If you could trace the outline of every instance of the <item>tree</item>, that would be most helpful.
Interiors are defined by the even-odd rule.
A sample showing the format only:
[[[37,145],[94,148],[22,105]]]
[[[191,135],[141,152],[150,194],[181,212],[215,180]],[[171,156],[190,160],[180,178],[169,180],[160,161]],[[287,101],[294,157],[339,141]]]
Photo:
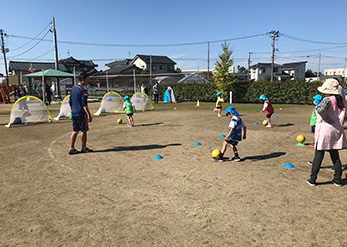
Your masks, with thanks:
[[[308,69],[305,73],[305,77],[316,77],[316,74],[310,69]]]
[[[176,70],[177,73],[181,73],[183,71],[181,69],[177,67]]]
[[[231,90],[232,85],[236,80],[234,73],[229,73],[229,69],[233,64],[233,59],[231,58],[232,52],[231,48],[230,50],[229,48],[229,44],[225,42],[222,45],[223,54],[219,55],[219,61],[217,60],[215,64],[215,71],[212,77],[216,80],[217,84],[217,88],[220,92],[225,93],[230,90]]]

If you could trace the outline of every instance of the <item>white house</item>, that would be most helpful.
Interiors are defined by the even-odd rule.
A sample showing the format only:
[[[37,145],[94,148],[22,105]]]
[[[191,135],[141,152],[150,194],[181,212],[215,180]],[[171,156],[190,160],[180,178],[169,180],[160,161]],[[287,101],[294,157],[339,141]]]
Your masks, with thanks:
[[[329,76],[334,76],[339,75],[344,78],[346,77],[347,73],[347,69],[345,68],[335,68],[331,69],[325,69],[324,71],[324,75]]]
[[[273,79],[276,81],[286,81],[291,79],[296,80],[300,79],[304,80],[305,78],[306,65],[307,61],[302,62],[292,63],[287,63],[282,65],[276,64],[274,64]],[[272,64],[270,63],[259,63],[250,67],[250,79],[256,81],[267,81],[271,79],[271,70]]]
[[[303,80],[305,79],[306,65],[307,61],[303,61],[303,62],[290,63],[286,63],[282,65],[282,69],[283,71],[291,76],[291,79],[296,80]]]

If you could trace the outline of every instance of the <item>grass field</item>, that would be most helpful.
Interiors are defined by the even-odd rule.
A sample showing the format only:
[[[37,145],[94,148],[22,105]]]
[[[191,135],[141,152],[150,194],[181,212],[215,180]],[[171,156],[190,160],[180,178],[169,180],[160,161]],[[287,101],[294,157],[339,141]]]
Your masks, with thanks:
[[[306,144],[313,141],[309,121],[314,105],[275,105],[275,115],[279,117],[273,120],[274,128],[266,128],[261,124],[266,114],[260,112],[262,104],[234,104],[247,126],[247,139],[239,143],[238,148],[243,162],[228,161],[221,163],[211,161],[211,151],[217,148],[221,150],[223,139],[219,135],[227,133],[228,117],[217,118],[217,114],[213,112],[214,103],[201,102],[198,108],[195,102],[155,105],[155,111],[134,113],[135,128],[127,128],[125,114],[110,114],[93,118],[88,135],[88,146],[96,152],[68,156],[69,138],[72,128],[71,120],[65,119],[56,122],[14,126],[8,129],[2,126],[9,121],[10,105],[0,105],[0,152],[0,246],[253,246],[347,246],[347,221],[345,217],[346,186],[339,188],[332,185],[333,172],[321,168],[318,178],[319,186],[311,187],[306,183],[311,168],[307,161],[313,158],[313,147],[297,147],[296,136],[302,134],[306,136]],[[340,156],[344,167],[347,159],[347,151],[341,150]],[[326,155],[322,167],[331,167],[330,156]],[[49,106],[53,116],[57,116],[59,105]],[[101,103],[90,103],[91,112],[95,112]],[[288,162],[294,165],[295,169],[286,169],[282,166]],[[123,118],[123,124],[116,125],[117,118]],[[154,160],[155,155],[163,156],[163,160]],[[347,184],[344,170],[342,183]],[[232,156],[230,148],[225,156]],[[80,143],[78,139],[76,147],[80,150]],[[202,146],[195,146],[194,142],[200,142]]]

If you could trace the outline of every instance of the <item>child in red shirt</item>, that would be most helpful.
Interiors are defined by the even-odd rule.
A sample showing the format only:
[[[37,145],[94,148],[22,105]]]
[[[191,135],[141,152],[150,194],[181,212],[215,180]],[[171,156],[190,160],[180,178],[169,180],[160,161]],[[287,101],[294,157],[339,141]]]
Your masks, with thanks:
[[[259,100],[265,101],[264,102],[264,106],[262,110],[259,112],[264,112],[265,110],[266,114],[266,118],[267,122],[268,123],[266,127],[272,127],[270,119],[272,115],[274,112],[274,110],[271,104],[271,103],[268,98],[263,95],[262,94],[259,98]]]

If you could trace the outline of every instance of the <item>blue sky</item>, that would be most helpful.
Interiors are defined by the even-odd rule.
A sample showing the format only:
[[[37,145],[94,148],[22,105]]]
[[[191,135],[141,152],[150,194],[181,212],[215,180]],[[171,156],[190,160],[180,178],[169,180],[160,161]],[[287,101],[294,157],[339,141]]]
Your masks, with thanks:
[[[132,58],[137,54],[156,55],[165,55],[173,59],[182,70],[207,70],[207,41],[210,41],[210,70],[221,52],[221,40],[227,40],[233,50],[234,66],[240,65],[247,67],[249,52],[253,52],[251,59],[253,64],[260,62],[271,62],[272,40],[266,33],[275,30],[282,34],[275,43],[277,49],[275,62],[280,64],[308,60],[307,67],[317,72],[318,66],[318,56],[321,52],[321,72],[326,68],[344,68],[347,55],[347,40],[345,11],[347,7],[347,1],[341,0],[295,0],[289,1],[257,0],[229,1],[225,0],[205,1],[182,0],[170,1],[146,0],[118,1],[104,0],[95,1],[87,0],[62,0],[58,1],[20,0],[15,1],[3,0],[0,18],[0,28],[6,32],[5,44],[10,51],[7,55],[7,61],[54,61],[53,41],[42,41],[32,48],[39,41],[27,39],[22,37],[36,37],[52,40],[52,33],[48,32],[53,16],[55,18],[58,42],[59,60],[71,56],[83,60],[92,60],[99,65],[98,69],[106,69],[105,64],[113,60]],[[61,41],[81,43],[94,43],[99,45],[68,44]],[[1,55],[0,64],[0,73],[4,73],[4,62]],[[179,45],[186,43],[202,43],[193,45]],[[164,44],[173,44],[173,46],[160,46]],[[241,37],[260,35],[252,38]],[[242,38],[237,41],[228,39]],[[109,43],[114,46],[104,46]]]

